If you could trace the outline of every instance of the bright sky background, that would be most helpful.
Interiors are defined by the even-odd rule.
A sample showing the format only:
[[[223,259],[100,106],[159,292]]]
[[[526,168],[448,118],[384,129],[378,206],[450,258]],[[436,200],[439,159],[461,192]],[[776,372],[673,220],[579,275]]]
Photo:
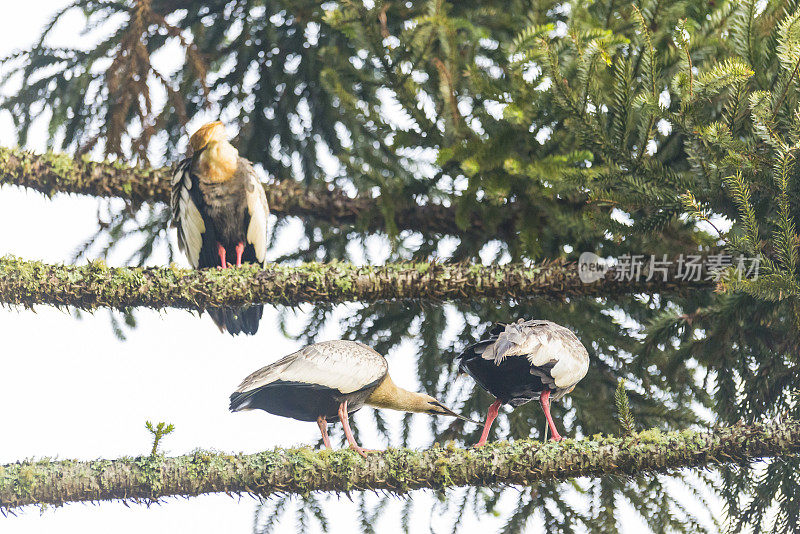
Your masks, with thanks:
[[[277,310],[268,306],[257,336],[233,338],[219,333],[209,318],[178,311],[164,312],[137,310],[138,326],[123,343],[112,334],[106,310],[77,320],[67,311],[41,306],[32,311],[0,309],[0,333],[2,340],[0,415],[5,431],[0,442],[0,464],[35,457],[91,459],[148,454],[152,438],[143,426],[146,420],[175,423],[176,431],[163,441],[162,451],[172,455],[188,453],[196,448],[252,452],[269,448],[314,444],[318,438],[317,426],[259,412],[228,413],[228,395],[248,373],[300,348],[277,331]],[[140,532],[252,533],[256,500],[215,495],[185,500],[172,499],[153,507],[107,503],[99,505],[72,504],[58,509],[25,509],[15,517],[0,519],[0,531],[10,534],[48,532]],[[68,262],[77,246],[95,229],[98,199],[59,195],[51,201],[37,193],[14,187],[1,187],[0,196],[0,253],[53,262]],[[54,12],[68,3],[63,0],[33,0],[10,16],[0,17],[0,56],[31,45]],[[324,497],[334,533],[358,532],[357,508],[345,497]],[[389,355],[391,371],[397,383],[415,389],[412,346]],[[452,519],[429,511],[433,498],[428,494],[416,504],[413,522],[420,531],[431,521],[438,531],[447,531]],[[461,532],[497,532],[503,523],[497,518],[466,517]],[[403,502],[397,498],[377,526],[383,532],[399,532],[399,511]],[[14,146],[12,124],[9,115],[0,113],[0,146]],[[55,37],[71,43],[82,25],[78,14],[74,24],[60,25]],[[28,148],[41,152],[45,145],[45,129],[42,123],[33,132]],[[626,513],[626,532],[646,532],[646,526],[631,513]],[[415,416],[420,433],[413,445],[427,445],[426,416]],[[387,445],[366,430],[361,444],[369,448]],[[294,515],[289,513],[277,532],[295,533]],[[364,430],[370,429],[370,408],[355,415]],[[289,234],[277,248],[289,248],[298,241]],[[514,506],[513,491],[502,507],[508,511]],[[527,532],[544,532],[533,520]],[[348,314],[354,307],[340,306],[337,313]],[[339,332],[331,326],[327,338],[337,338]],[[397,430],[400,416],[391,417]],[[167,262],[163,250],[158,261]]]

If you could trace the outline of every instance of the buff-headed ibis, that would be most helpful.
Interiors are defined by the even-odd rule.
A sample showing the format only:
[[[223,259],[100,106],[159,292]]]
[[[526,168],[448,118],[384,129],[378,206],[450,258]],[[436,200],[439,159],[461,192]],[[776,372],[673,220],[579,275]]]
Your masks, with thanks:
[[[172,180],[171,206],[174,224],[177,228],[179,247],[185,254],[193,268],[227,267],[231,264],[238,267],[244,263],[264,265],[268,240],[268,220],[269,210],[263,186],[251,162],[239,156],[237,149],[228,141],[222,122],[213,122],[198,129],[189,139],[193,154],[177,165]],[[233,335],[241,333],[255,335],[263,312],[263,305],[209,309],[209,314],[217,326]]]
[[[317,421],[326,448],[331,448],[326,424],[340,420],[350,447],[363,456],[365,451],[355,441],[349,423],[349,415],[361,409],[364,405],[401,411],[451,416],[474,422],[453,412],[432,396],[408,391],[395,385],[388,373],[387,361],[381,354],[361,343],[343,340],[314,343],[249,375],[230,397],[230,411],[260,409],[276,415],[304,421]]]
[[[550,402],[561,398],[571,392],[588,371],[589,357],[587,350],[573,332],[562,326],[546,320],[520,320],[516,323],[496,326],[487,338],[466,348],[458,357],[460,370],[472,376],[479,385],[495,397],[496,401],[490,406],[481,437],[476,446],[485,445],[492,424],[502,404],[509,404],[514,408],[537,398],[540,402],[554,441],[562,439],[556,428],[550,413]]]

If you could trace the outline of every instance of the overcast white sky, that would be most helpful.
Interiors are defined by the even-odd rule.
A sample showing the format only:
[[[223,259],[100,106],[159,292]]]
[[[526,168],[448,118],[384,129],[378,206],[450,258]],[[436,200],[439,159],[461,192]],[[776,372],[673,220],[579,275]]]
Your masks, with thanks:
[[[317,425],[272,416],[263,412],[228,413],[228,395],[246,374],[299,348],[277,331],[276,309],[267,306],[258,336],[233,338],[219,333],[208,317],[199,318],[184,312],[137,311],[139,325],[122,343],[113,336],[105,310],[77,321],[68,311],[41,306],[34,311],[0,309],[1,356],[0,416],[5,430],[0,441],[0,464],[33,457],[96,459],[149,453],[151,438],[143,426],[146,420],[171,422],[177,429],[165,439],[162,450],[175,456],[197,448],[252,452],[278,446],[283,447],[314,443],[318,437]],[[150,508],[109,503],[96,506],[75,504],[56,509],[26,509],[14,517],[0,519],[0,530],[5,533],[72,532],[143,532],[252,533],[255,500],[216,495],[186,500],[172,500]],[[1,187],[0,196],[0,253],[55,262],[67,262],[76,248],[95,228],[98,200],[86,197],[58,196],[52,200],[18,187]],[[54,12],[68,3],[63,0],[33,0],[10,16],[0,17],[0,57],[31,44]],[[356,506],[346,498],[329,497],[327,506],[334,532],[357,532]],[[413,372],[413,348],[407,347],[390,356],[390,369],[397,382],[410,388],[416,387]],[[423,529],[430,520],[445,531],[453,518],[431,514],[429,494],[415,507],[414,523]],[[497,531],[503,522],[499,519],[466,517],[462,532]],[[400,501],[396,500],[377,527],[383,532],[398,532]],[[0,146],[15,144],[10,117],[0,112]],[[81,26],[78,14],[74,24],[59,26],[56,38],[72,43]],[[44,150],[44,124],[34,130],[29,149]],[[428,445],[424,416],[416,416],[420,434],[414,445]],[[631,513],[625,531],[647,531],[646,526]],[[384,446],[374,434],[364,431],[363,446]],[[277,532],[297,531],[290,513]],[[367,408],[355,416],[369,430],[370,414]],[[527,532],[536,533],[544,531],[532,520]],[[298,241],[288,236],[279,247],[288,247]],[[338,331],[332,326],[327,337],[338,338]],[[338,313],[346,314],[353,307],[341,306]],[[503,508],[513,508],[513,493]]]

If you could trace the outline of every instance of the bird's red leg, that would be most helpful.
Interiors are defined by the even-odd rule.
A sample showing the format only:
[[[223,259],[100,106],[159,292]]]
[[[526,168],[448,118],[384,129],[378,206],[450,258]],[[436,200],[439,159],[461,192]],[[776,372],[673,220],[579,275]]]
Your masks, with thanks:
[[[345,400],[340,405],[338,413],[340,420],[343,424],[345,435],[351,448],[357,452],[357,453],[366,458],[365,450],[357,444],[351,430],[349,423],[349,416],[347,410],[347,401]]]
[[[477,447],[483,446],[486,443],[491,426],[494,420],[498,415],[500,406],[502,405],[502,401],[498,399],[488,408],[487,418],[479,442],[474,446]]]
[[[242,255],[244,251],[245,246],[243,242],[238,242],[235,248],[236,256],[236,267],[240,267],[241,265],[241,261]]]
[[[225,269],[227,267],[226,258],[226,250],[219,242],[217,243],[218,253],[221,264],[221,268]]]
[[[558,432],[551,416],[550,411],[550,403],[549,398],[551,393],[551,389],[545,389],[541,394],[540,398],[540,402],[543,410],[545,414],[549,427],[552,433],[551,441],[560,441],[563,439]]]
[[[332,449],[328,434],[327,429],[327,420],[321,416],[317,418],[317,422],[321,432],[324,444],[327,449]]]

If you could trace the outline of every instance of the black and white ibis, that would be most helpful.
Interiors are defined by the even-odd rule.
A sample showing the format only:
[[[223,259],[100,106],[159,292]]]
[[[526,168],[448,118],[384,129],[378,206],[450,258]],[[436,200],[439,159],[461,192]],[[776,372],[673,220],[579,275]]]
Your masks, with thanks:
[[[381,354],[361,343],[344,340],[336,340],[312,344],[249,375],[230,397],[230,410],[234,412],[245,410],[260,409],[276,415],[304,421],[317,421],[326,448],[331,448],[326,424],[340,420],[350,447],[363,456],[365,451],[355,441],[349,423],[349,415],[357,411],[365,405],[402,411],[451,416],[474,422],[457,414],[427,394],[410,392],[395,385],[388,373],[387,361]]]
[[[481,387],[496,397],[496,401],[489,408],[482,434],[476,446],[485,445],[492,424],[503,403],[516,407],[535,399],[539,399],[554,441],[562,439],[556,428],[550,413],[550,402],[561,398],[572,390],[588,371],[589,357],[587,350],[571,330],[547,320],[520,320],[516,324],[498,325],[490,331],[490,337],[468,347],[458,356],[460,370],[472,376]]]
[[[174,224],[177,228],[179,248],[184,252],[193,268],[228,267],[229,263],[238,267],[244,263],[264,265],[268,240],[268,221],[269,209],[263,187],[251,162],[239,156],[237,149],[228,142],[222,122],[213,122],[198,129],[189,140],[193,154],[178,164],[172,179],[171,205]],[[263,312],[263,305],[254,305],[241,308],[221,308],[207,310],[217,326],[233,335],[240,333],[255,334]]]

